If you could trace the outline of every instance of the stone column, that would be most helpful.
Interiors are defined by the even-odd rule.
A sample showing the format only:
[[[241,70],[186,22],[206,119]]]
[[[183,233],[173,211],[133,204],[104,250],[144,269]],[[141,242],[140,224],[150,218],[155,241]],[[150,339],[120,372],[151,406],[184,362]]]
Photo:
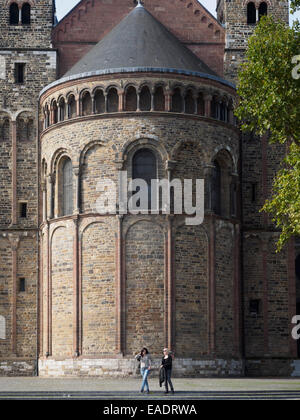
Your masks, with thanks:
[[[213,213],[212,193],[212,181],[214,166],[212,165],[208,165],[204,167],[205,185],[205,210],[210,213]]]
[[[142,92],[138,91],[137,92],[137,112],[138,112],[142,111],[140,109],[140,93]]]
[[[155,89],[152,89],[151,92],[151,110],[150,110],[152,113],[155,109]]]
[[[233,217],[238,217],[240,212],[239,211],[239,202],[238,198],[239,194],[238,195],[239,189],[239,174],[235,173],[230,173],[231,182],[230,207],[230,216]],[[234,204],[234,209],[232,208],[232,204]]]
[[[78,95],[76,99],[75,97],[76,105],[76,117],[82,116],[81,115],[81,100],[79,96]]]
[[[182,95],[182,93],[180,90],[182,101],[182,111],[180,112],[185,113],[186,113],[186,96]]]
[[[177,162],[178,161],[174,161],[168,160],[166,163],[166,169],[168,181],[171,182],[172,180],[172,174],[176,166]],[[174,211],[174,205],[175,205],[173,196],[171,196],[170,199],[170,210],[172,214]]]
[[[211,116],[211,107],[212,95],[206,94],[208,95],[204,95],[205,109],[205,117],[206,117],[210,118]]]
[[[54,174],[49,174],[48,177],[48,183],[50,198],[50,204],[49,202],[50,208],[49,215],[49,219],[53,219],[54,217],[54,190],[55,178]]]
[[[197,106],[198,94],[194,93],[193,95],[194,105],[194,114],[197,114]]]
[[[210,355],[214,356],[216,349],[216,290],[215,267],[215,218],[211,215],[209,223],[209,345]]]
[[[79,344],[79,328],[80,324],[79,323],[79,272],[80,268],[79,253],[79,220],[78,216],[73,220],[74,224],[74,235],[73,258],[74,265],[73,274],[73,347],[74,357],[80,357]]]
[[[168,249],[167,256],[168,264],[167,299],[167,304],[168,322],[167,320],[168,328],[168,349],[174,349],[175,341],[175,330],[174,326],[175,322],[175,309],[176,301],[175,290],[174,265],[174,253],[173,230],[173,216],[168,216],[168,230],[167,237]]]
[[[118,110],[119,112],[123,112],[124,110],[124,96],[125,92],[124,90],[120,90],[118,91],[119,97],[119,101]]]
[[[52,259],[50,237],[50,227],[48,223],[47,230],[47,285],[47,332],[46,353],[46,357],[49,357],[52,353]]]
[[[125,309],[122,304],[123,298],[123,294],[125,294],[124,285],[122,280],[123,276],[123,237],[122,233],[123,223],[123,215],[117,215],[117,220],[118,232],[116,244],[117,269],[116,272],[116,316],[117,324],[116,347],[116,353],[120,356],[124,354],[125,350],[123,342],[124,331],[123,330],[123,319],[125,315]]]
[[[20,237],[16,236],[9,236],[11,246],[12,254],[12,304],[11,306],[12,310],[11,333],[11,351],[13,356],[17,356],[17,285],[18,255],[18,249],[20,241]]]
[[[92,107],[92,114],[96,114],[95,103],[95,95],[93,94],[91,95]]]
[[[43,320],[43,314],[44,310],[43,305],[43,300],[44,278],[44,238],[43,231],[40,230],[39,233],[39,245],[38,245],[40,249],[40,259],[39,266],[40,274],[38,282],[39,295],[38,316],[38,323],[39,327],[38,336],[38,354],[40,358],[41,356],[42,358],[44,345],[43,340],[43,329],[44,325]]]
[[[54,123],[54,111],[53,106],[51,103],[50,110],[50,125],[53,125]]]
[[[74,193],[75,191],[74,198],[74,214],[78,215],[79,213],[80,215],[80,182],[81,168],[79,167],[73,167],[74,177]]]
[[[165,94],[165,111],[167,112],[171,112],[172,102],[172,98],[171,93],[173,92],[169,89],[166,89]]]
[[[47,193],[46,182],[42,182],[42,186],[41,184],[42,189],[43,203],[42,217],[42,221],[45,222],[46,222],[47,218]]]
[[[106,92],[104,93],[105,101],[105,113],[109,112],[108,111],[108,93]]]
[[[12,221],[12,225],[17,225],[18,220],[17,213],[17,125],[16,121],[12,121],[12,217],[11,215]]]

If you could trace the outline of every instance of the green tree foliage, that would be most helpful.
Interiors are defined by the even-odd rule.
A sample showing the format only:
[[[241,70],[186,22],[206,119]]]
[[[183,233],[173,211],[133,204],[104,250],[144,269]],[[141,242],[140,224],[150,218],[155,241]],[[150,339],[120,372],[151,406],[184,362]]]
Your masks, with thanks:
[[[296,12],[299,8],[300,10],[300,0],[291,0],[291,6],[292,12]]]
[[[235,115],[242,121],[242,131],[252,131],[261,136],[269,132],[270,142],[278,142],[287,146],[287,155],[275,179],[272,198],[268,200],[262,210],[271,213],[276,226],[281,229],[282,233],[277,247],[279,252],[292,235],[300,235],[300,82],[300,78],[294,77],[298,75],[296,65],[300,59],[300,32],[299,23],[294,24],[293,29],[283,23],[275,21],[272,17],[264,17],[257,27],[254,34],[250,39],[245,63],[242,64],[239,76],[238,92],[241,99]],[[300,0],[295,0],[292,6],[295,8],[300,6]]]

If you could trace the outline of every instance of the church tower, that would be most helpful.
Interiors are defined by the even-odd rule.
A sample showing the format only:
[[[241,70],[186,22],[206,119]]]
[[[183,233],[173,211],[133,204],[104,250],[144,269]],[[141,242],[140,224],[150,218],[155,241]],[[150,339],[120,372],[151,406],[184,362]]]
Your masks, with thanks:
[[[54,19],[55,5],[53,0],[18,0],[12,1],[0,0],[0,154],[1,158],[0,169],[0,186],[1,190],[0,213],[0,375],[32,375],[35,371],[37,349],[38,261],[38,244],[39,208],[38,201],[38,148],[37,137],[38,131],[37,106],[39,93],[44,86],[55,80],[56,74],[56,53],[51,46],[51,35]]]
[[[269,144],[267,135],[261,137],[242,133],[241,139],[240,167],[242,199],[242,246],[243,264],[242,268],[243,330],[245,366],[245,373],[251,376],[262,375],[278,375],[291,372],[298,366],[296,360],[300,355],[297,351],[296,341],[291,338],[292,325],[291,320],[296,313],[295,260],[295,247],[292,240],[281,253],[276,253],[276,245],[280,234],[274,225],[269,214],[259,212],[266,200],[271,197],[274,179],[286,152],[285,145]],[[224,25],[226,32],[224,63],[224,76],[228,80],[236,84],[239,65],[244,60],[249,38],[253,33],[257,24],[263,15],[270,15],[287,23],[289,22],[289,2],[276,0],[261,1],[233,0],[219,0],[217,4],[218,20]]]
[[[219,22],[225,26],[226,32],[226,38],[224,67],[224,76],[229,80],[235,82],[237,77],[238,66],[243,60],[249,37],[253,34],[256,24],[263,15],[271,15],[278,19],[280,19],[287,23],[289,22],[289,4],[288,0],[269,0],[265,1],[257,0],[252,1],[246,0],[217,0],[217,15]]]

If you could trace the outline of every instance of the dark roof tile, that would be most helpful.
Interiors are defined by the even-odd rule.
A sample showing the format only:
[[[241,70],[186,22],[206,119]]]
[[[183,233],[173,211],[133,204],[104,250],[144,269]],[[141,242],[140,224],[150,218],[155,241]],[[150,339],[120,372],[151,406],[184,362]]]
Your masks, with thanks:
[[[154,68],[184,70],[205,73],[211,75],[217,75],[214,72],[184,45],[142,6],[137,6],[106,36],[63,76],[65,77],[72,76],[79,74],[93,72],[101,70],[132,68]]]

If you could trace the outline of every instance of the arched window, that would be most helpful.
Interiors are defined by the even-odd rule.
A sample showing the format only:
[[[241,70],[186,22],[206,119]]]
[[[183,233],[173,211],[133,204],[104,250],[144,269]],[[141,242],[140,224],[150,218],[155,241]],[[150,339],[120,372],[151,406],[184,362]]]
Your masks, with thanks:
[[[203,94],[199,94],[198,98],[197,99],[197,114],[203,116],[205,115],[205,102],[203,96]]]
[[[76,101],[74,95],[70,95],[68,99],[68,118],[76,118],[77,114],[76,105]]]
[[[151,109],[151,94],[149,88],[146,86],[144,86],[141,91],[140,94],[140,110],[143,111],[150,111]]]
[[[73,170],[72,163],[70,159],[66,159],[63,163],[62,170],[62,216],[70,215],[73,214]]]
[[[58,121],[58,109],[56,101],[55,101],[52,106],[53,106],[53,124],[56,124]]]
[[[222,101],[220,104],[220,120],[225,122],[227,118],[227,111],[226,113],[227,109],[226,104]]]
[[[102,90],[98,90],[95,95],[95,110],[96,114],[101,114],[105,113],[105,98],[104,94]]]
[[[196,109],[196,105],[192,90],[189,90],[186,95],[185,98],[185,112],[188,114],[195,114]]]
[[[154,98],[154,110],[157,111],[165,111],[165,99],[163,87],[160,86],[155,89]]]
[[[151,205],[151,181],[157,179],[157,162],[156,158],[154,154],[151,150],[147,149],[141,149],[134,154],[133,161],[133,173],[132,175],[133,179],[141,179],[147,182],[148,188],[148,200],[149,208]]]
[[[267,16],[268,12],[268,8],[267,3],[263,2],[262,2],[259,7],[259,20],[260,20],[262,16]]]
[[[253,2],[249,2],[247,5],[247,23],[250,24],[255,24],[256,22],[256,11],[255,4]]]
[[[128,111],[136,111],[137,109],[137,96],[136,89],[132,86],[131,86],[127,89],[125,99],[125,110]]]
[[[218,162],[214,160],[214,166],[212,174],[212,209],[216,215],[221,215],[221,168]]]
[[[0,141],[6,142],[10,140],[10,122],[8,118],[4,118],[4,120],[0,122]]]
[[[25,25],[30,25],[31,21],[31,7],[29,3],[24,3],[22,7],[22,24]]]
[[[61,100],[59,102],[59,121],[61,121],[61,122],[65,120],[65,101],[62,97]]]
[[[19,8],[17,4],[18,3],[12,3],[10,6],[10,12],[9,10],[10,16],[10,25],[18,25],[19,23]]]
[[[172,112],[176,112],[179,113],[183,112],[183,100],[180,89],[178,88],[176,88],[172,97]]]
[[[220,119],[220,103],[217,97],[213,97],[211,104],[211,117],[216,119]]]
[[[118,112],[119,106],[119,98],[118,94],[117,89],[113,88],[112,87],[109,91],[107,98],[107,111],[110,113],[114,112]]]
[[[85,92],[83,95],[82,100],[82,114],[83,116],[87,116],[92,114],[92,101],[91,96],[89,92]]]

